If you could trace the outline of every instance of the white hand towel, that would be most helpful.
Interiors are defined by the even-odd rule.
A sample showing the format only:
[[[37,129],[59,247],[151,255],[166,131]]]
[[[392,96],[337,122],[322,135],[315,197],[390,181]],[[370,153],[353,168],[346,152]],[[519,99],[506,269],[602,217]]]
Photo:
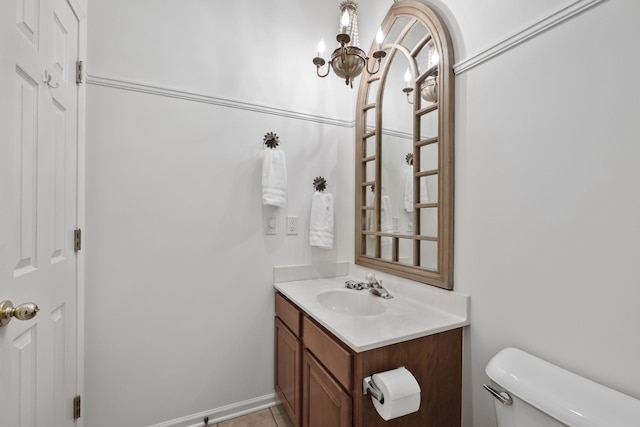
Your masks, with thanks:
[[[312,201],[310,221],[310,242],[311,246],[316,246],[322,248],[332,248],[333,244],[334,218],[334,206],[333,195],[329,193],[321,193],[316,191],[312,197]]]
[[[284,206],[286,202],[287,184],[287,175],[284,151],[277,149],[264,149],[262,169],[262,197],[264,205],[270,205],[280,207]]]
[[[392,220],[392,214],[390,197],[386,195],[382,197],[381,210],[381,231],[385,233],[390,233],[393,231]],[[382,237],[381,242],[383,244],[391,244],[391,237]]]
[[[365,214],[365,229],[368,231],[375,231],[375,210],[367,210]],[[372,192],[367,192],[366,201],[366,206],[375,206],[375,194]],[[376,236],[369,235],[370,239]]]
[[[392,232],[393,229],[392,224],[392,214],[390,197],[386,195],[382,197],[381,210],[381,232]]]
[[[408,165],[405,174],[405,178],[403,200],[403,207],[406,212],[413,212],[414,208],[413,195],[414,182],[413,169],[413,165]],[[426,181],[423,177],[420,181],[420,199],[419,203],[428,203],[429,201],[426,184]]]
[[[427,182],[426,178],[421,178],[420,181],[420,192],[419,197],[420,203],[424,204],[425,203],[429,203],[429,199],[427,189]]]

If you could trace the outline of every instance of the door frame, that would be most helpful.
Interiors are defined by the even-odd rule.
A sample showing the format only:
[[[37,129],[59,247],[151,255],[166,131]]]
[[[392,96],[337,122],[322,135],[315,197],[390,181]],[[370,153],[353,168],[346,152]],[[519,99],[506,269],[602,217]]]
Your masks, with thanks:
[[[82,249],[76,253],[77,259],[76,270],[76,392],[84,401],[85,384],[84,380],[85,368],[85,283],[86,219],[86,82],[86,70],[82,78],[82,83],[78,84],[77,100],[77,221],[76,228],[82,229]],[[86,64],[87,50],[87,14],[85,9],[87,0],[66,0],[78,21],[78,60]],[[76,421],[76,427],[84,427],[84,421],[85,417],[81,415]]]

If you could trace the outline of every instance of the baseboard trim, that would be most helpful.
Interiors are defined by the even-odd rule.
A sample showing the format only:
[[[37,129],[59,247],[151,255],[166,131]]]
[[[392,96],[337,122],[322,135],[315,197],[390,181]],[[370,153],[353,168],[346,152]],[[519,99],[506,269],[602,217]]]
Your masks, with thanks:
[[[209,417],[209,423],[210,425],[254,412],[274,406],[281,402],[275,393],[244,401],[209,410],[149,426],[150,427],[202,427],[204,417]]]
[[[344,120],[303,113],[257,104],[226,98],[157,85],[146,82],[139,82],[117,78],[104,76],[91,73],[87,73],[87,84],[137,92],[154,95],[179,99],[188,101],[197,102],[244,110],[301,120],[343,127],[354,128],[354,120]]]
[[[561,23],[606,0],[578,0],[536,22],[523,30],[492,45],[488,48],[477,54],[467,59],[461,61],[453,66],[454,72],[457,75],[461,74],[478,65],[503,53],[524,42],[529,39],[541,34]]]

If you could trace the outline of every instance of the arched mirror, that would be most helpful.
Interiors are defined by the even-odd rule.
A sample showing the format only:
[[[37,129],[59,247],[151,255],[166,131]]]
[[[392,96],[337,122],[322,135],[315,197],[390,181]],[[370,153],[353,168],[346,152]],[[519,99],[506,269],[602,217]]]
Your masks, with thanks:
[[[364,72],[361,78],[357,104],[356,131],[356,263],[447,289],[453,289],[453,193],[454,189],[453,132],[454,126],[452,52],[450,40],[446,27],[435,13],[425,5],[416,1],[404,0],[393,5],[380,27],[385,35],[382,47],[374,43],[370,51],[381,49],[386,52],[379,72],[374,75]]]

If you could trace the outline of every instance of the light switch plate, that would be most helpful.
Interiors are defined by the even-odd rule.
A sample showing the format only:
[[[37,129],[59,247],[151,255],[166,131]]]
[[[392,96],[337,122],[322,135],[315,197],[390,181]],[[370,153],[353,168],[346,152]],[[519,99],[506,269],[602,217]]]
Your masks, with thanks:
[[[277,233],[277,219],[275,215],[270,215],[266,217],[265,222],[265,234],[268,235],[276,235]]]

